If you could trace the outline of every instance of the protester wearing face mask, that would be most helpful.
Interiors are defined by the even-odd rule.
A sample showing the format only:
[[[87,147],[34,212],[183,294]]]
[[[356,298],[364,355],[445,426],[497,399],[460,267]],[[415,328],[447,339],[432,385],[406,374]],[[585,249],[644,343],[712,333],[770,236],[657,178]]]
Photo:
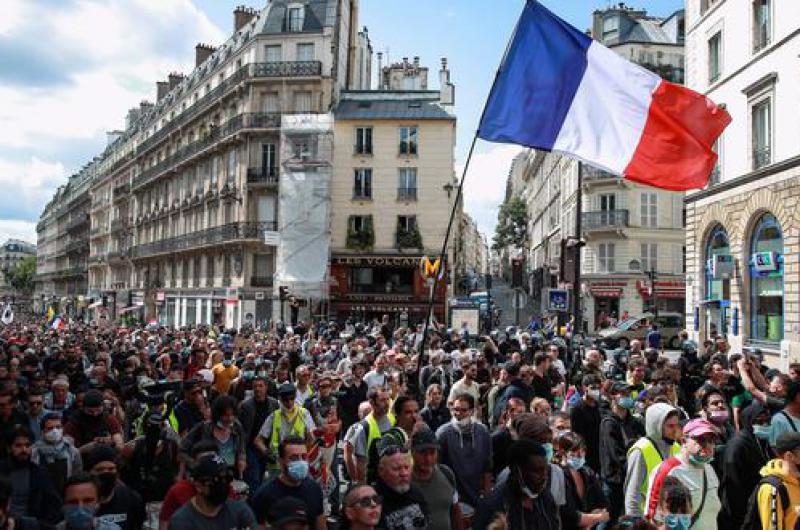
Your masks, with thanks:
[[[479,506],[472,526],[472,530],[485,530],[499,519],[507,530],[557,530],[561,528],[559,512],[547,485],[548,479],[548,458],[544,447],[528,438],[514,442],[509,450],[509,471],[508,480],[498,484],[487,498],[483,500]]]
[[[304,439],[296,436],[289,436],[282,441],[279,446],[279,462],[280,470],[279,474],[260,486],[251,499],[250,505],[254,511],[259,524],[264,524],[268,516],[267,509],[280,499],[291,497],[301,500],[307,508],[308,525],[316,530],[324,530],[327,526],[325,515],[323,509],[323,491],[317,482],[309,477],[308,455]]]
[[[172,430],[167,428],[162,413],[154,412],[149,415],[144,426],[144,434],[129,442],[126,446],[127,465],[123,469],[122,477],[126,484],[136,491],[141,493],[146,503],[152,503],[161,502],[174,482],[175,476],[179,473],[178,448],[179,439]]]
[[[599,475],[586,465],[586,444],[581,436],[573,432],[564,432],[554,438],[555,462],[563,469],[565,480],[565,489],[566,503],[561,509],[562,530],[576,530],[604,522],[609,520],[608,510],[609,504],[603,490]]]
[[[95,516],[100,519],[117,524],[123,530],[135,530],[141,528],[145,518],[145,508],[141,495],[125,484],[119,479],[117,466],[118,454],[116,450],[109,446],[98,446],[87,455],[84,462],[85,468],[96,481],[98,489],[98,504]]]
[[[687,488],[679,479],[670,476],[664,479],[664,483],[659,497],[657,513],[656,519],[662,522],[658,530],[688,530],[691,528],[693,511],[691,493]]]
[[[262,456],[266,456],[272,473],[278,470],[279,446],[282,441],[291,436],[310,441],[315,426],[312,416],[306,409],[296,403],[296,387],[290,383],[284,383],[278,388],[279,400],[279,408],[271,413],[263,423],[257,436],[252,443]]]
[[[690,421],[683,427],[684,443],[678,455],[665,460],[657,467],[651,480],[647,497],[646,512],[647,518],[658,521],[658,504],[665,479],[670,476],[678,479],[691,491],[691,503],[694,511],[691,518],[691,527],[698,529],[716,528],[718,515],[721,509],[721,505],[718,494],[719,486],[718,476],[711,465],[714,455],[714,449],[718,439],[718,432],[715,426],[707,420],[698,418]]]
[[[462,394],[456,397],[451,407],[452,418],[450,423],[442,426],[437,430],[436,435],[440,445],[440,462],[457,471],[456,482],[459,495],[462,502],[473,508],[477,506],[480,497],[486,494],[491,487],[492,471],[491,438],[487,428],[474,420],[475,399],[469,394]]]
[[[595,375],[586,375],[582,381],[582,400],[570,409],[570,414],[573,431],[580,435],[585,440],[589,449],[587,453],[587,465],[595,471],[600,470],[600,457],[599,448],[600,442],[599,435],[601,419],[600,409],[601,389],[601,379]]]
[[[95,517],[99,504],[99,495],[98,486],[93,477],[84,473],[80,473],[69,478],[65,486],[62,511],[64,519],[56,526],[56,530],[121,530],[118,524]]]
[[[89,391],[84,395],[82,406],[79,413],[73,415],[66,423],[64,427],[64,435],[70,437],[76,446],[84,456],[101,444],[111,446],[120,451],[123,446],[122,426],[114,415],[104,414],[103,394],[98,390],[94,389]]]
[[[222,360],[219,364],[214,365],[211,370],[213,377],[213,387],[217,394],[222,395],[228,394],[232,381],[240,376],[240,370],[233,362],[233,350],[224,352]]]
[[[760,403],[755,402],[742,411],[741,418],[742,428],[727,444],[722,461],[722,485],[720,489],[722,508],[719,519],[719,528],[741,528],[746,513],[748,498],[761,478],[760,470],[767,464],[771,457],[769,442],[770,430],[770,414],[768,409]]]
[[[726,446],[728,442],[735,433],[730,412],[724,397],[721,391],[707,388],[705,392],[700,393],[700,408],[699,417],[706,419],[714,425],[718,431],[718,442],[715,448],[714,458],[712,465],[720,478],[722,476],[723,466],[723,458]]]
[[[70,440],[64,437],[61,416],[57,413],[47,413],[42,419],[42,438],[34,444],[31,457],[31,461],[44,467],[47,471],[57,491],[62,491],[68,478],[82,471],[82,459],[80,453],[74,446]]]
[[[205,455],[199,459],[192,469],[192,479],[195,485],[196,493],[186,504],[175,513],[169,521],[169,530],[195,530],[199,528],[227,529],[232,528],[242,529],[247,528],[255,528],[256,522],[253,512],[243,501],[229,499],[230,487],[233,477],[227,464],[217,455]]]
[[[246,441],[242,427],[236,417],[236,401],[228,395],[220,395],[213,401],[211,408],[211,419],[195,426],[181,441],[180,450],[184,463],[189,462],[189,457],[193,445],[203,439],[212,439],[217,443],[219,455],[226,461],[231,468],[241,474],[246,469]]]

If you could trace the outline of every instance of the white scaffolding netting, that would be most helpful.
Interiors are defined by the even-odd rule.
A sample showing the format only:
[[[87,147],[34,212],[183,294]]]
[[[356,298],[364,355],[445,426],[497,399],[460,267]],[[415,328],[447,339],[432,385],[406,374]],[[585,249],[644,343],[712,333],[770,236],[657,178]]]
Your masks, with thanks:
[[[281,167],[279,193],[280,242],[278,248],[276,271],[277,281],[294,295],[303,298],[321,299],[325,297],[329,254],[329,213],[333,150],[333,119],[331,114],[301,114],[282,116],[280,147]]]

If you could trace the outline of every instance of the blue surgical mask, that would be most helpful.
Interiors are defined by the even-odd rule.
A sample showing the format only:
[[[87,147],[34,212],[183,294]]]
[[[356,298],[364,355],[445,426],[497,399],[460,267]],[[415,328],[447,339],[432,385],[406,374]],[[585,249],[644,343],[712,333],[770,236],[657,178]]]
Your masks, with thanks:
[[[551,443],[545,443],[541,445],[544,449],[546,453],[545,457],[547,462],[550,463],[552,460],[554,455],[554,451],[553,444]]]
[[[689,455],[689,460],[692,465],[699,467],[703,466],[710,463],[713,459],[713,455],[703,457],[696,455]]]
[[[567,464],[570,468],[574,470],[578,470],[584,467],[585,463],[585,457],[568,457]]]
[[[752,425],[753,433],[758,439],[763,440],[769,440],[772,430],[770,425]]]
[[[222,363],[225,368],[226,366],[226,368],[231,366],[232,362],[231,360],[225,359]]]
[[[666,530],[688,530],[691,525],[691,514],[665,514],[663,519]]]
[[[92,506],[78,506],[66,505],[61,509],[67,526],[72,530],[89,530],[92,526],[93,521],[96,510],[96,507]]]
[[[620,407],[627,410],[631,410],[635,408],[636,404],[635,400],[628,396],[626,396],[619,399],[618,403]]]
[[[294,461],[290,462],[287,466],[287,474],[291,479],[299,482],[305,479],[308,475],[309,467],[307,462],[303,460],[298,461]]]

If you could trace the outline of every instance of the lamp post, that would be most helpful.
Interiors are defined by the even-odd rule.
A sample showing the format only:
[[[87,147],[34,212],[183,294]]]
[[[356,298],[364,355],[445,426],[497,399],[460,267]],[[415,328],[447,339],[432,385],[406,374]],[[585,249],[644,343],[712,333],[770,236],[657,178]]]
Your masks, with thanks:
[[[629,262],[629,270],[643,273],[648,279],[648,291],[650,295],[652,310],[655,321],[658,317],[658,302],[656,288],[656,284],[657,274],[654,266],[651,266],[650,271],[641,271],[641,261],[634,259]]]

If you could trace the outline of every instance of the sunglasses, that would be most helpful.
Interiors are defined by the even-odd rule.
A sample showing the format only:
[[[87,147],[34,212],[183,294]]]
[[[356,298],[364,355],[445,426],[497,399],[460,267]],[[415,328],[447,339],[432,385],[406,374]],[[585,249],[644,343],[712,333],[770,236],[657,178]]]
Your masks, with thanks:
[[[379,457],[383,458],[384,457],[390,457],[397,454],[401,453],[406,455],[409,451],[405,446],[397,445],[392,445],[380,451],[379,452]]]
[[[367,496],[356,500],[349,504],[350,507],[368,508],[376,506],[381,506],[383,500],[380,495],[376,494],[377,495]]]

